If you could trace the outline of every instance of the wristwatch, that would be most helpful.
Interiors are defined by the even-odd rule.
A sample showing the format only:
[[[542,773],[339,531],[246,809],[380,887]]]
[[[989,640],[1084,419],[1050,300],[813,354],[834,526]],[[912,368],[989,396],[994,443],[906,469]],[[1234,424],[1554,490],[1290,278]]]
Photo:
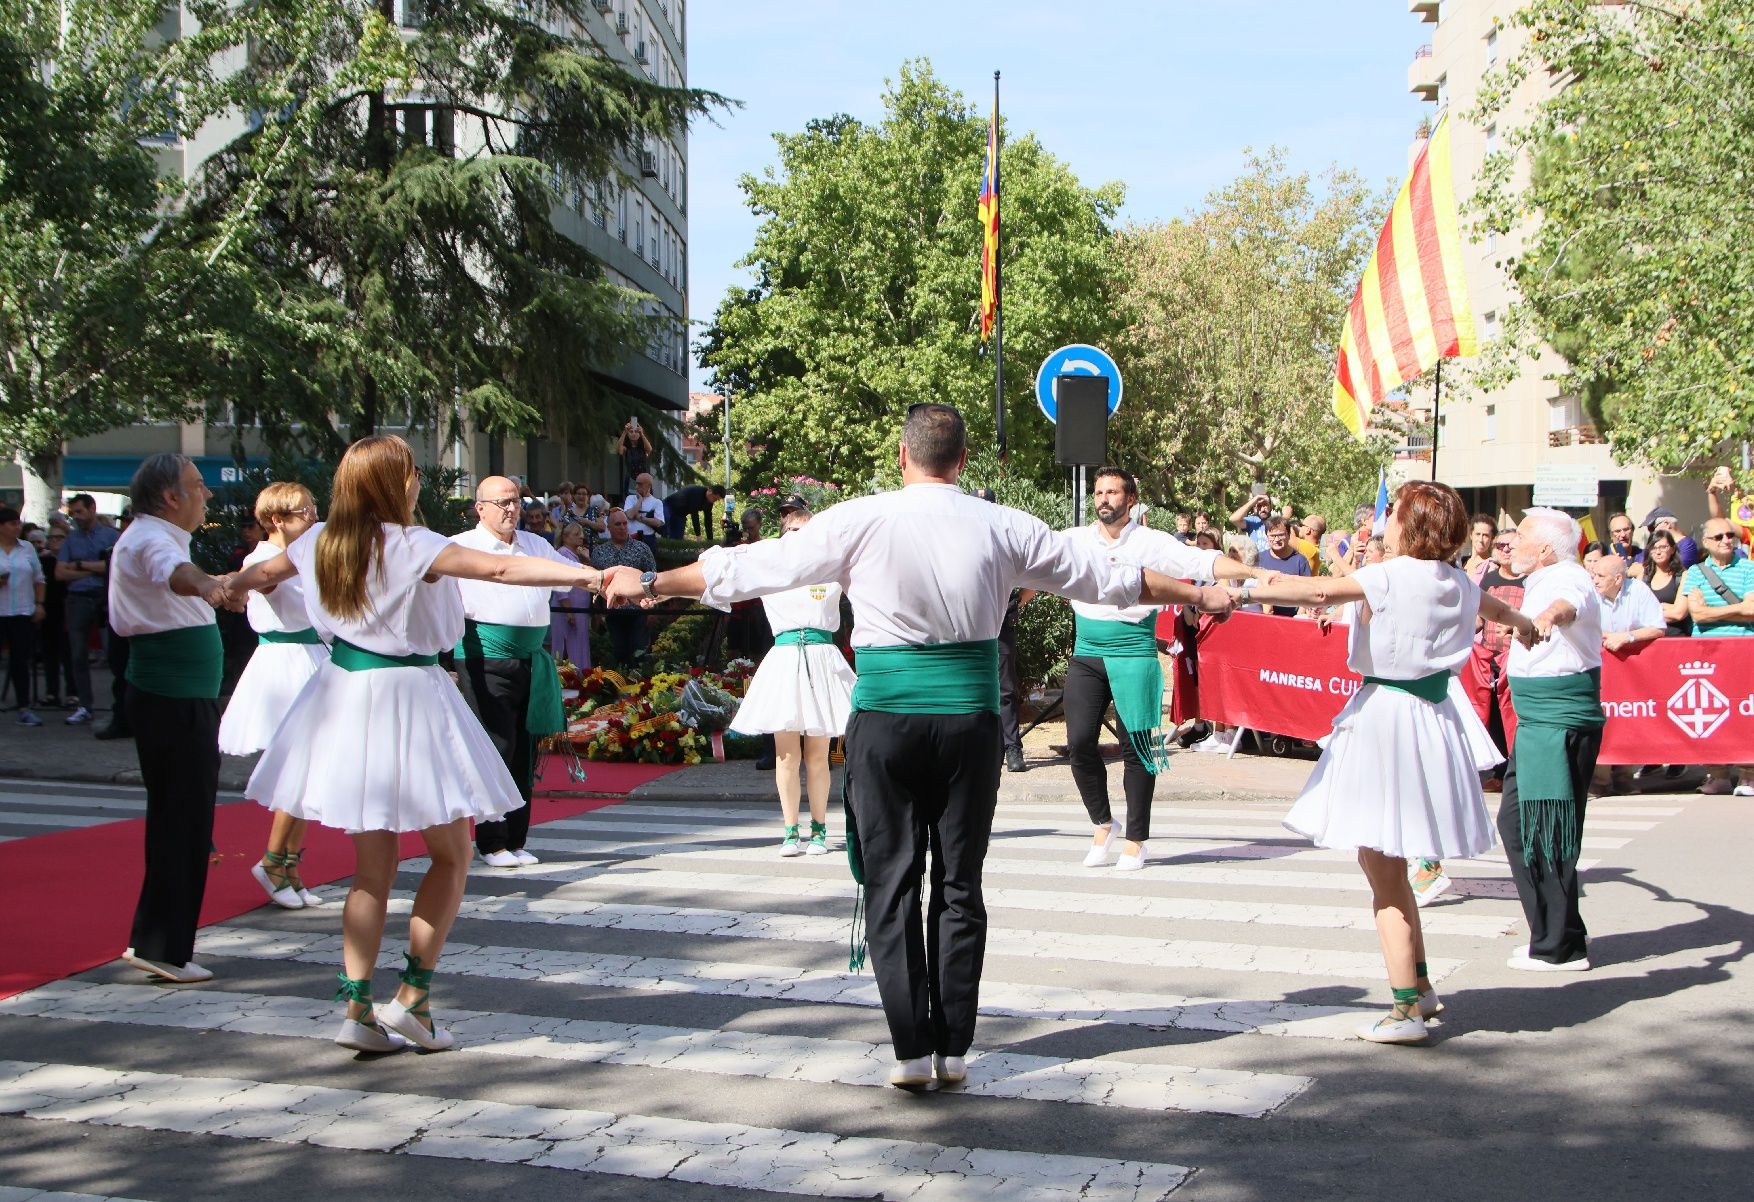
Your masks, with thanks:
[[[640,575],[640,583],[646,598],[655,600],[657,596],[655,585],[657,573],[653,571],[647,571]]]

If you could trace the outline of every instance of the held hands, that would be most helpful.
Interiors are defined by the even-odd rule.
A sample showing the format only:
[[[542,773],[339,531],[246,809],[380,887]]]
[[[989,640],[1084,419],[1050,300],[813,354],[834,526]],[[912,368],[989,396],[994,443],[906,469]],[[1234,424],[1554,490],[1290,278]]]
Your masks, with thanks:
[[[638,604],[646,600],[640,581],[640,573],[631,566],[619,565],[604,570],[598,592],[610,608]]]
[[[1235,596],[1231,591],[1218,585],[1201,585],[1194,605],[1200,612],[1215,615],[1221,620],[1228,617],[1233,610],[1236,603]]]

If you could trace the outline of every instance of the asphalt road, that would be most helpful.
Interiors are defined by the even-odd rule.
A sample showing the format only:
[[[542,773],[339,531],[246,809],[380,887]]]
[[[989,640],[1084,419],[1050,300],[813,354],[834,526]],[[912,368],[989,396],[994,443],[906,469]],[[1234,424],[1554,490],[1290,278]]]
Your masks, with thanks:
[[[1458,889],[1426,911],[1429,952],[1450,1010],[1429,1047],[1377,1047],[1343,1037],[1387,997],[1360,874],[1342,857],[1311,851],[1276,825],[1285,804],[1257,791],[1191,788],[1192,771],[1161,781],[1150,867],[1131,875],[1079,867],[1087,827],[1060,768],[1008,779],[986,877],[993,923],[979,1037],[967,1087],[912,1095],[882,1085],[889,1051],[870,976],[845,973],[851,892],[843,856],[778,860],[772,809],[679,787],[536,830],[531,845],[546,863],[520,872],[477,868],[437,982],[435,1008],[464,1044],[453,1054],[357,1059],[332,1044],[339,904],[301,912],[262,909],[203,932],[199,958],[219,975],[201,988],[159,988],[112,964],[0,1004],[0,1202],[53,1190],[135,1199],[321,1197],[686,1199],[813,1196],[939,1199],[1524,1199],[1530,1197],[1744,1199],[1754,1147],[1748,844],[1754,809],[1746,799],[1646,795],[1593,802],[1584,850],[1594,972],[1538,977],[1505,968],[1522,928],[1503,862],[1452,863]],[[0,783],[0,837],[17,838],[139,812],[130,788]],[[388,997],[415,873],[400,877],[377,992]],[[1290,791],[1300,765],[1241,759],[1225,770]]]

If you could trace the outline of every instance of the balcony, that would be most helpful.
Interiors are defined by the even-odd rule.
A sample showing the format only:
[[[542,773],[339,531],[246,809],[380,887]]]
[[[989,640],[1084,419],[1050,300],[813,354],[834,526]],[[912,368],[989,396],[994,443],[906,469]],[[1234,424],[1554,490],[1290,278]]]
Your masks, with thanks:
[[[1549,448],[1558,448],[1570,446],[1597,445],[1607,443],[1606,439],[1593,424],[1587,423],[1548,431]]]
[[[1432,55],[1432,47],[1428,44],[1419,47],[1408,70],[1408,83],[1409,91],[1424,100],[1435,101],[1438,97],[1440,89],[1440,75]]]
[[[1439,19],[1440,0],[1408,0],[1408,11],[1420,19],[1422,23],[1437,23]]]
[[[649,65],[650,61],[646,42],[642,41],[637,44],[634,53],[634,58],[637,63],[642,66]]]
[[[599,14],[606,14],[610,12],[613,6],[613,0],[592,0],[593,6]]]

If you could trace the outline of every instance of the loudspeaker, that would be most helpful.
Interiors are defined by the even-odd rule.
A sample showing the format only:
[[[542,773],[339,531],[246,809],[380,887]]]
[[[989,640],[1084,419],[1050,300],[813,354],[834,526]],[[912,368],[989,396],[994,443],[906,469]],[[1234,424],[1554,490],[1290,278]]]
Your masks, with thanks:
[[[1109,378],[1105,376],[1061,375],[1056,378],[1055,387],[1057,420],[1055,446],[1057,464],[1069,466],[1079,465],[1096,466],[1107,462],[1106,441],[1108,418]]]

